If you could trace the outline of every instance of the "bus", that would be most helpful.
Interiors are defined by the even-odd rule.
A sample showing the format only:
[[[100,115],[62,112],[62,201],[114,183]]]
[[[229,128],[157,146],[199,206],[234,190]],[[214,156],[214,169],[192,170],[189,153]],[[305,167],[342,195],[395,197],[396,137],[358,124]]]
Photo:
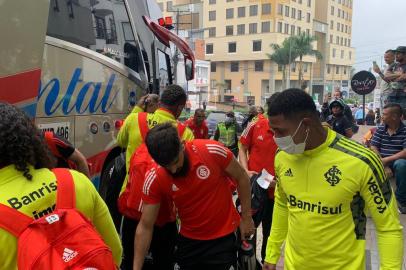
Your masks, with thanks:
[[[37,126],[43,130],[50,130],[68,140],[86,156],[90,169],[91,179],[97,188],[104,185],[103,180],[108,171],[108,166],[122,151],[116,144],[116,136],[122,121],[135,105],[140,96],[153,92],[158,93],[167,85],[173,83],[173,66],[171,45],[177,46],[183,56],[185,63],[185,77],[189,80],[193,79],[195,59],[191,50],[185,41],[158,23],[161,12],[155,1],[149,0],[128,1],[124,0],[38,0],[32,1],[15,0],[11,1],[0,1],[0,32],[3,38],[0,47],[0,101],[5,101],[18,106],[35,119]]]

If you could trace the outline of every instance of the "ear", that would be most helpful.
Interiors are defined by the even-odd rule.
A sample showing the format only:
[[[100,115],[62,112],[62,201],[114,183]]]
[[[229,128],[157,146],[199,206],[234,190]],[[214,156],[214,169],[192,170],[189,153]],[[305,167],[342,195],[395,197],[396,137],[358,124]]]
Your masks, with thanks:
[[[309,117],[305,117],[304,119],[303,117],[303,121],[302,123],[305,127],[306,129],[310,129],[309,128],[312,124],[313,123],[313,119]]]

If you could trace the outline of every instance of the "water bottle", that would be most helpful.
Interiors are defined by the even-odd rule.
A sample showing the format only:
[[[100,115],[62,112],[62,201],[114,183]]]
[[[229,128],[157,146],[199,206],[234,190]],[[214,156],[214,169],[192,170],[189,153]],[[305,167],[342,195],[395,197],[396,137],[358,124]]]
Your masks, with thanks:
[[[239,257],[240,269],[243,270],[256,270],[256,266],[257,262],[255,254],[254,246],[249,242],[245,240],[243,240],[239,251]]]

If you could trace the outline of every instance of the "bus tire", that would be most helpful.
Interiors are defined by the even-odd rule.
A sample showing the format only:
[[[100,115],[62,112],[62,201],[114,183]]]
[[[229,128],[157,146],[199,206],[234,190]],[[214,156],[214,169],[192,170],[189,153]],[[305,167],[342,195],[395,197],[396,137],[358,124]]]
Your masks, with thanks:
[[[100,193],[106,204],[113,219],[117,231],[118,233],[120,229],[122,216],[118,210],[117,201],[123,183],[125,178],[126,173],[125,162],[125,153],[123,153],[118,156],[110,160],[107,164],[105,168],[102,173],[100,187]]]

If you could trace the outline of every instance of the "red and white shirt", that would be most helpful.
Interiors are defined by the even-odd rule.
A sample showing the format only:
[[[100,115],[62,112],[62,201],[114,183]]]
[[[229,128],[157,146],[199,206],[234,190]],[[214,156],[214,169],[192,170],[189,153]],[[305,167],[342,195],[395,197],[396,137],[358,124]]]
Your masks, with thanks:
[[[278,148],[273,138],[274,135],[269,126],[268,120],[264,116],[260,114],[257,121],[251,122],[243,132],[240,139],[240,143],[248,148],[249,155],[248,164],[248,170],[255,171],[259,173],[264,169],[273,175],[275,175],[274,161],[277,149]],[[272,199],[273,197],[274,189],[269,189],[269,194]]]
[[[143,201],[147,204],[157,204],[168,194],[172,195],[181,223],[180,234],[188,238],[199,240],[209,240],[218,238],[234,232],[239,225],[240,217],[236,210],[230,193],[228,175],[225,170],[233,158],[233,154],[226,148],[216,141],[210,140],[200,140],[198,139],[185,143],[185,153],[189,159],[189,170],[186,176],[174,178],[169,174],[165,168],[157,166],[148,173],[156,176],[145,180],[143,191]]]
[[[207,139],[208,137],[208,128],[206,123],[204,120],[200,126],[197,125],[194,119],[195,118],[190,118],[184,123],[192,130],[195,139]]]

